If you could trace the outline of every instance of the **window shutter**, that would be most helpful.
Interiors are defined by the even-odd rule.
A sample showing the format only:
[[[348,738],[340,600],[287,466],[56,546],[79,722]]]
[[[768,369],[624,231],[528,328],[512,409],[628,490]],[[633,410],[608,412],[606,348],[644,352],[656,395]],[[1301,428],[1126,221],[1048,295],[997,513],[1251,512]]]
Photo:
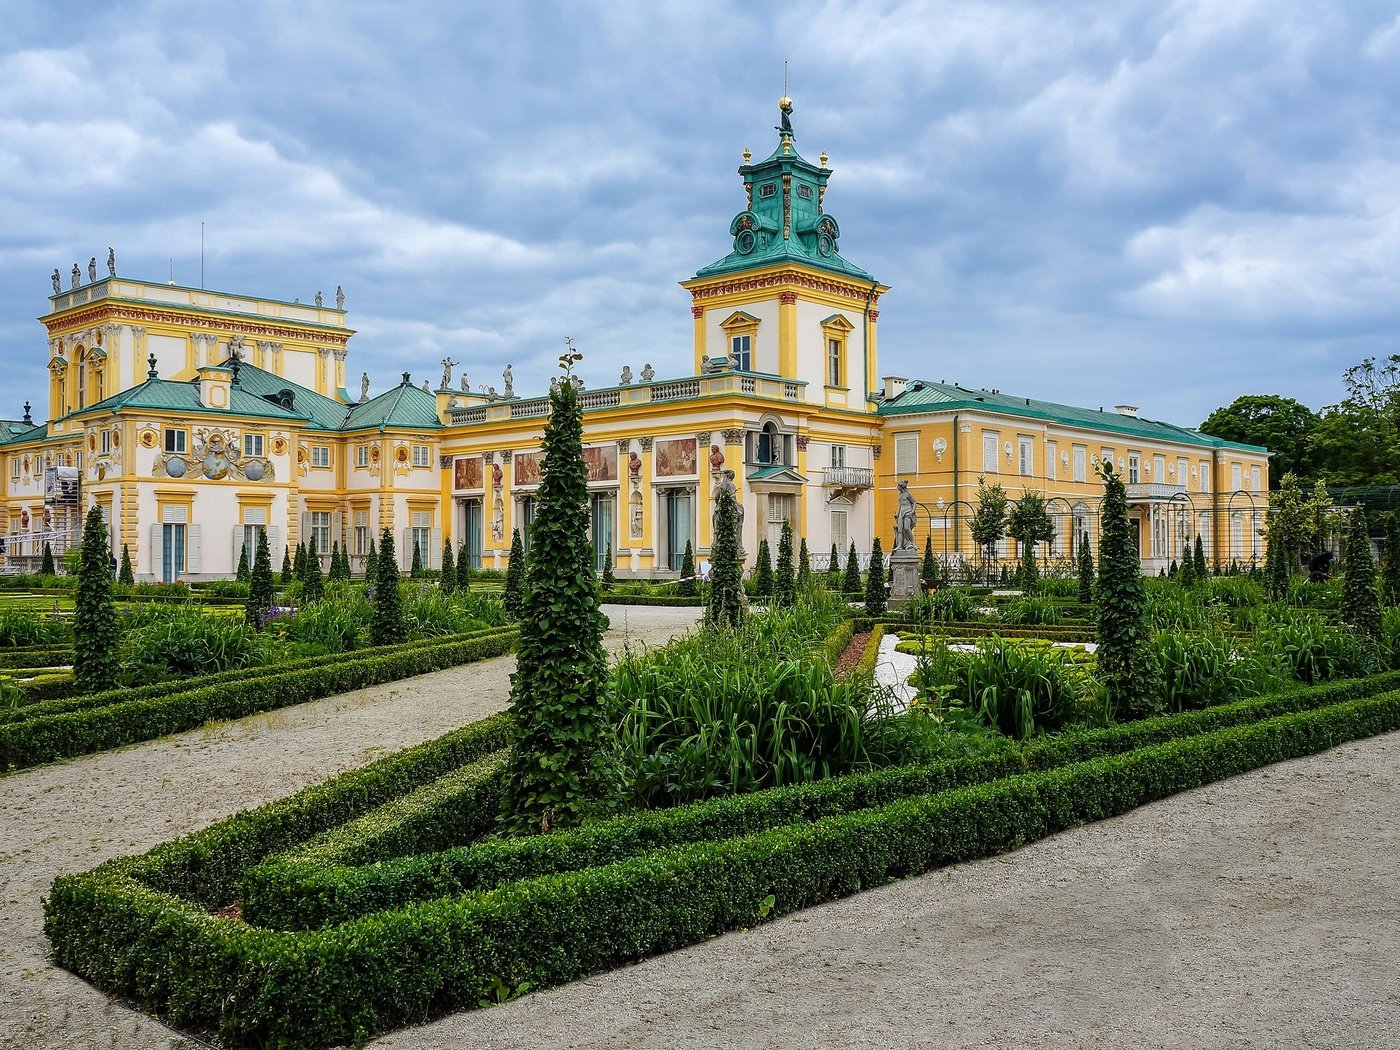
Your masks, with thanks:
[[[151,556],[150,565],[150,572],[153,577],[158,580],[162,578],[163,564],[163,550],[162,546],[163,530],[162,524],[151,524],[150,529],[151,542],[150,547]]]
[[[430,534],[430,550],[424,553],[425,562],[431,569],[442,569],[443,534],[441,529],[433,528]]]
[[[310,512],[303,511],[300,516],[300,530],[299,535],[300,541],[304,544],[308,543],[311,539],[312,519]]]
[[[984,472],[993,473],[998,472],[998,450],[999,434],[983,434],[983,456],[984,460],[983,467]]]
[[[895,436],[895,474],[917,474],[917,443],[918,439],[916,434],[903,434]]]
[[[187,524],[185,528],[186,534],[185,553],[187,573],[194,574],[202,572],[201,540],[201,526],[197,524]]]
[[[280,572],[283,549],[282,529],[278,526],[268,526],[266,530],[268,540],[270,564],[274,573]]]
[[[243,548],[244,525],[234,525],[232,529],[232,561],[231,574],[236,572]],[[252,569],[252,561],[250,555],[249,568]],[[251,554],[255,556],[255,549]]]
[[[343,516],[341,512],[333,512],[330,517],[330,533],[332,543],[340,543],[343,547],[344,543],[344,537],[342,532],[343,526]]]
[[[402,537],[398,552],[398,560],[401,571],[411,570],[413,550],[413,531],[410,527],[402,530]]]

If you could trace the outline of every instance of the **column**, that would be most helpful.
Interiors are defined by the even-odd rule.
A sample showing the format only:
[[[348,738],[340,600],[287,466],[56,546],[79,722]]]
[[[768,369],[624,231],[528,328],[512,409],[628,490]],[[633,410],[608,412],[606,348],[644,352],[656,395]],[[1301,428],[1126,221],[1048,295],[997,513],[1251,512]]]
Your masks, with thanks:
[[[712,432],[703,431],[696,434],[697,446],[697,491],[695,555],[697,560],[703,556],[708,557],[713,545],[711,504],[714,475],[709,460]]]
[[[642,507],[642,532],[640,558],[636,563],[639,570],[656,569],[656,523],[655,488],[653,484],[653,437],[646,436],[639,439],[641,464],[638,486]]]
[[[779,343],[779,374],[787,379],[797,378],[797,330],[796,307],[798,297],[796,291],[784,291],[779,294],[779,323],[778,327]]]

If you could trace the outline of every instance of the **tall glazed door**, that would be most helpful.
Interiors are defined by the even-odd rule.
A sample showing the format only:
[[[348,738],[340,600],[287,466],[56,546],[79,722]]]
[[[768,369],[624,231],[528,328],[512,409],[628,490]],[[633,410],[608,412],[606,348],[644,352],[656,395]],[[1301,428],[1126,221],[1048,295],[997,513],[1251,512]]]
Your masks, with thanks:
[[[591,498],[591,530],[596,570],[603,572],[609,551],[615,552],[613,545],[613,536],[616,501],[611,495],[594,494]]]
[[[673,491],[667,498],[668,564],[671,571],[680,571],[684,557],[684,551],[687,544],[692,538],[692,497],[689,491]]]
[[[464,501],[464,536],[469,567],[474,570],[480,568],[482,563],[483,537],[483,505],[480,499]]]
[[[162,524],[162,544],[161,561],[163,582],[172,583],[183,575],[185,563],[185,524],[180,524]]]

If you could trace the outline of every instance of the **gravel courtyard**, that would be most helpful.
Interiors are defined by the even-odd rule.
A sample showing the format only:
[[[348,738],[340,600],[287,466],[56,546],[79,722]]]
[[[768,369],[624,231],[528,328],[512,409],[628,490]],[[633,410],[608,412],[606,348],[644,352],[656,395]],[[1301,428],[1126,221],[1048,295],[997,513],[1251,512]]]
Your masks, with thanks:
[[[992,860],[932,873],[582,982],[386,1036],[373,1045],[401,1048],[496,1047],[1077,1047],[1098,1044],[1149,1047],[1376,1047],[1396,1045],[1399,1029],[1400,857],[1400,733],[1214,784]],[[48,964],[39,903],[53,876],[135,852],[503,708],[513,659],[507,657],[287,709],[0,779],[0,1048],[161,1048],[198,1046]],[[609,645],[662,642],[694,621],[694,609],[610,608]]]

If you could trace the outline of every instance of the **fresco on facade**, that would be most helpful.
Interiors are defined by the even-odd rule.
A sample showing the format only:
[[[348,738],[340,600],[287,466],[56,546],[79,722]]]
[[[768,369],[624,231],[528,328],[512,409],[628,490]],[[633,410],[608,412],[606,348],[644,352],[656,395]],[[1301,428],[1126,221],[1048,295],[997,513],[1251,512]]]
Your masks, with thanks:
[[[664,477],[694,475],[697,469],[697,441],[693,438],[659,439],[655,442],[655,472],[657,476]]]
[[[519,486],[531,486],[538,485],[541,480],[541,471],[542,455],[538,452],[516,452],[513,457],[514,471],[514,485]]]
[[[616,444],[583,448],[583,454],[587,467],[587,481],[592,482],[603,482],[618,481],[618,456]]]
[[[478,456],[471,457],[461,457],[454,460],[454,488],[459,490],[466,489],[475,489],[483,487],[482,459]]]

